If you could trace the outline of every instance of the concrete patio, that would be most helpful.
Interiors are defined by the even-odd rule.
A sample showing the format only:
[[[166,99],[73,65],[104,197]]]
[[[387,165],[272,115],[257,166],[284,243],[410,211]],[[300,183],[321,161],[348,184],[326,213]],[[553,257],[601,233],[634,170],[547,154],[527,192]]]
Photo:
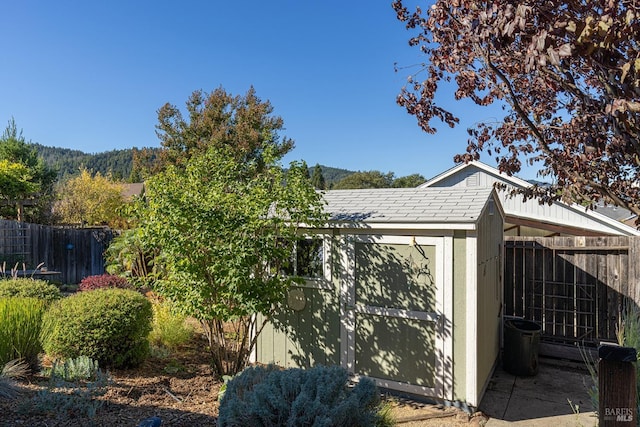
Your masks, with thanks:
[[[551,359],[541,358],[538,375],[530,377],[520,377],[509,374],[499,366],[496,370],[484,396],[479,409],[490,418],[486,425],[490,427],[511,426],[551,426],[555,427],[570,426],[588,427],[597,425],[597,417],[588,394],[588,387],[592,384],[592,380],[583,364]],[[578,408],[576,414],[569,403]]]

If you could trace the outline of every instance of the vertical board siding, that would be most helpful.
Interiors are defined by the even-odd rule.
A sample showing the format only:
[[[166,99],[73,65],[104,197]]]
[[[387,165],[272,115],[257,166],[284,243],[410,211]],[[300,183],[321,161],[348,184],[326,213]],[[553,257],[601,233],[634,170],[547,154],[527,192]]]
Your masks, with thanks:
[[[615,341],[620,314],[626,302],[631,301],[638,305],[640,301],[640,267],[638,262],[640,255],[640,237],[505,237],[505,273],[504,292],[505,315],[521,317],[538,322],[542,327],[542,342],[566,345],[577,345],[596,346],[602,341]]]
[[[309,367],[317,365],[336,365],[340,363],[339,348],[340,322],[337,296],[334,289],[322,289],[296,286],[292,288],[304,291],[305,305],[302,310],[296,311],[285,305],[277,312],[263,330],[258,339],[257,348],[258,361],[265,363],[273,363],[285,367]]]
[[[113,231],[105,228],[86,228],[80,229],[55,227],[4,220],[0,220],[0,265],[6,260],[7,269],[12,268],[17,260],[21,263],[18,268],[22,269],[22,262],[27,269],[33,269],[41,263],[51,271],[60,271],[61,275],[52,278],[68,284],[78,284],[84,277],[105,273],[104,253],[114,236]]]
[[[477,265],[476,276],[477,280],[476,311],[477,326],[476,331],[476,377],[475,404],[479,404],[479,399],[491,378],[495,364],[500,352],[500,314],[504,289],[501,277],[503,246],[503,219],[496,211],[493,215],[485,213],[479,220],[477,236],[477,250],[476,259]],[[530,249],[525,248],[522,255],[526,256]],[[525,282],[525,295],[529,288]],[[525,268],[532,270],[533,266]]]

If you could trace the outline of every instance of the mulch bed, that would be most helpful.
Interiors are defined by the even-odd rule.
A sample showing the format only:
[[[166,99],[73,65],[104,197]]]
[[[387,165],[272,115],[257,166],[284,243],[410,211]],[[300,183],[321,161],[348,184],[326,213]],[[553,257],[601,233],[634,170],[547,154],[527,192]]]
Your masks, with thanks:
[[[154,357],[147,359],[143,365],[135,369],[109,371],[112,382],[104,395],[97,397],[104,403],[92,418],[74,408],[44,412],[25,411],[25,405],[41,390],[46,389],[48,380],[44,377],[35,375],[19,382],[22,392],[21,396],[15,400],[0,399],[0,427],[135,427],[143,420],[155,416],[162,420],[162,427],[203,426],[216,426],[218,410],[218,394],[222,381],[214,375],[209,363],[205,337],[199,335],[196,339],[170,356],[162,358]],[[461,411],[394,398],[393,412],[399,426],[415,427],[483,425],[484,417],[469,417]]]
[[[105,403],[92,418],[75,409],[37,413],[24,411],[25,402],[34,397],[38,391],[46,388],[47,380],[39,376],[33,376],[20,382],[23,392],[18,399],[11,401],[0,399],[0,427],[19,426],[37,427],[106,426],[112,427],[137,426],[139,422],[149,417],[156,416],[162,419],[162,426],[215,426],[218,407],[218,392],[222,382],[214,376],[207,359],[208,355],[204,340],[200,339],[180,349],[177,353],[165,358],[150,358],[140,367],[135,369],[109,372],[113,381],[104,395],[98,398]]]

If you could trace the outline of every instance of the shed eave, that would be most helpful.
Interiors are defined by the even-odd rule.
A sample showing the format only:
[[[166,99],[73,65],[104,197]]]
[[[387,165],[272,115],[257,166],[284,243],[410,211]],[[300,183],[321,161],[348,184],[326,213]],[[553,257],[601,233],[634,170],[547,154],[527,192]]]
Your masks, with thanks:
[[[459,222],[445,223],[441,222],[433,223],[403,222],[405,223],[393,222],[345,222],[331,221],[327,224],[327,228],[348,229],[391,229],[406,230],[410,229],[429,230],[477,230],[477,224],[475,221],[471,222]]]

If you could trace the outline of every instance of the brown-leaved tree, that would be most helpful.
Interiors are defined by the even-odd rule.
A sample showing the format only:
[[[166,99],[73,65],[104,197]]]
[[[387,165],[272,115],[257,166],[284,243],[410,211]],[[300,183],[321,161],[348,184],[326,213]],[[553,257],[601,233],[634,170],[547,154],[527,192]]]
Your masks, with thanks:
[[[553,178],[552,186],[528,189],[525,197],[537,197],[544,202],[562,199],[592,207],[599,201],[622,206],[640,215],[640,42],[640,3],[624,0],[584,0],[578,1],[542,0],[491,0],[437,0],[426,12],[418,8],[409,10],[406,0],[395,0],[393,5],[398,17],[414,35],[409,41],[410,45],[418,47],[426,57],[421,79],[416,72],[398,96],[398,103],[416,117],[421,128],[428,133],[436,132],[432,122],[435,117],[453,128],[459,121],[456,112],[443,108],[436,98],[437,89],[448,81],[455,85],[455,99],[467,98],[482,106],[498,103],[505,105],[505,116],[499,123],[482,123],[469,130],[471,136],[465,153],[455,156],[458,162],[479,159],[481,151],[494,156],[501,171],[511,175],[521,170],[523,158],[539,167],[541,177]]]

